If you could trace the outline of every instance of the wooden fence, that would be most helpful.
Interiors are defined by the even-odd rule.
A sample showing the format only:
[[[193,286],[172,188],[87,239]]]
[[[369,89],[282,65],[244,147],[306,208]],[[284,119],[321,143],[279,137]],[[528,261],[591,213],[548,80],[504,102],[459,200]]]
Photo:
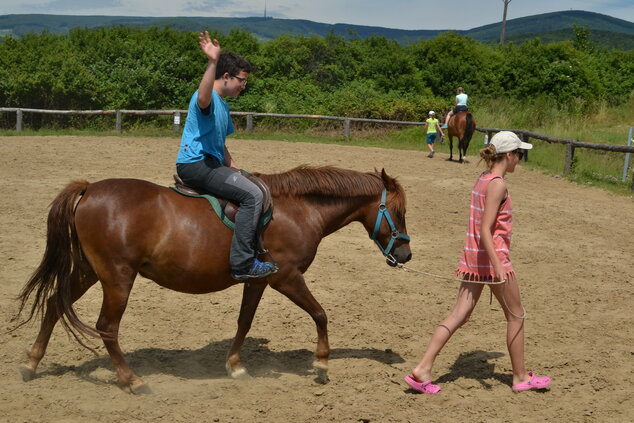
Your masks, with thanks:
[[[30,113],[72,115],[115,115],[115,131],[121,132],[122,128],[122,117],[125,115],[173,115],[173,130],[180,131],[181,115],[187,115],[187,110],[90,110],[86,111],[74,110],[53,110],[21,108],[0,108],[0,112],[11,112],[16,113],[16,131],[20,132],[23,127],[23,113]],[[343,123],[343,128],[344,136],[348,138],[351,136],[350,129],[351,122],[375,123],[384,124],[407,125],[423,125],[423,122],[415,122],[343,117],[334,116],[299,114],[286,114],[243,112],[231,112],[231,116],[242,116],[246,117],[246,131],[252,131],[254,126],[254,117],[296,118],[339,121]]]
[[[186,115],[188,110],[86,110],[82,111],[76,110],[55,110],[20,108],[0,108],[0,112],[11,112],[16,113],[16,131],[21,131],[23,123],[23,113],[30,113],[73,115],[115,115],[115,131],[122,132],[122,115],[173,115],[173,131],[180,131],[181,115]],[[505,130],[514,132],[525,142],[529,142],[530,137],[552,143],[566,144],[566,151],[563,174],[567,175],[571,170],[576,148],[582,148],[625,153],[634,153],[634,146],[580,142],[580,141],[551,137],[524,130],[492,128],[476,128],[476,130],[485,133],[489,140],[495,133]],[[331,116],[299,114],[287,114],[240,112],[231,112],[231,116],[246,116],[246,131],[252,131],[254,126],[254,117],[295,118],[339,121],[343,123],[343,131],[346,138],[351,137],[350,128],[351,122],[357,122],[402,125],[423,125],[424,122],[398,121]],[[634,171],[631,189],[634,190]],[[525,154],[524,160],[528,160],[528,154]],[[628,162],[626,158],[626,167]]]
[[[530,137],[552,143],[566,144],[566,152],[564,160],[564,165],[563,176],[567,175],[571,170],[576,148],[583,148],[615,152],[628,153],[634,153],[634,146],[628,145],[618,145],[610,144],[590,143],[547,136],[524,130],[512,129],[488,128],[477,128],[475,129],[486,134],[489,140],[494,133],[502,131],[511,131],[515,133],[525,142],[529,142]],[[634,171],[631,188],[634,192]],[[528,160],[528,151],[524,156],[524,160]],[[628,136],[631,137],[631,130]]]

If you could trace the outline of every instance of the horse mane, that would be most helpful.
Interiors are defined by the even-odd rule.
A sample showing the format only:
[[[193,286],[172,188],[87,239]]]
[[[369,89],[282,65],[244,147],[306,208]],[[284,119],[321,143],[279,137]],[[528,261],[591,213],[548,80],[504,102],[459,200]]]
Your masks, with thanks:
[[[290,196],[305,196],[309,195],[316,196],[343,197],[375,196],[385,188],[393,194],[393,200],[398,210],[404,211],[405,206],[404,201],[405,197],[403,189],[396,179],[386,175],[384,180],[380,171],[364,173],[352,170],[328,166],[315,167],[306,165],[301,165],[285,172],[276,174],[255,174],[265,182],[273,195]]]
[[[294,196],[317,195],[341,197],[374,195],[384,188],[383,182],[378,174],[365,173],[329,166],[314,167],[306,165],[301,165],[285,172],[276,174],[255,174],[265,181],[273,195]]]
[[[390,193],[389,202],[391,207],[402,216],[405,214],[405,192],[399,182],[394,178],[376,170],[364,173],[353,170],[340,168],[332,166],[316,166],[300,165],[286,172],[272,174],[254,173],[266,183],[273,196],[277,195],[290,197],[315,196],[345,198],[377,195],[384,187]]]

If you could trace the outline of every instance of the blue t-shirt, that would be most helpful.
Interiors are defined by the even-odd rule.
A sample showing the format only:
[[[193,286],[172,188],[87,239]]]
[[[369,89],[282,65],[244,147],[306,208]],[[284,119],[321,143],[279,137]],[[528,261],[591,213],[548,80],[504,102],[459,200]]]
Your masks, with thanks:
[[[234,128],[228,104],[216,91],[212,89],[212,101],[209,114],[205,115],[197,104],[198,90],[194,93],[190,101],[186,120],[176,163],[193,163],[204,159],[205,155],[212,155],[224,164],[224,154],[226,137],[234,132]]]

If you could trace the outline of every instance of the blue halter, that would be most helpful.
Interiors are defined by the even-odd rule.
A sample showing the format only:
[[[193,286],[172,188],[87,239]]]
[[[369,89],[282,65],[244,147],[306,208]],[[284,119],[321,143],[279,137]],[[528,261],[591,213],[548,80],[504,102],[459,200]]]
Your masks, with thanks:
[[[398,263],[394,257],[392,256],[390,252],[393,247],[395,240],[399,238],[409,242],[411,238],[406,234],[400,233],[396,227],[386,206],[386,200],[387,190],[383,189],[381,196],[381,201],[378,208],[377,220],[376,221],[373,233],[370,237],[376,244],[391,266],[396,266]],[[391,232],[391,237],[387,245],[384,249],[377,239],[377,238],[383,218],[387,221]]]

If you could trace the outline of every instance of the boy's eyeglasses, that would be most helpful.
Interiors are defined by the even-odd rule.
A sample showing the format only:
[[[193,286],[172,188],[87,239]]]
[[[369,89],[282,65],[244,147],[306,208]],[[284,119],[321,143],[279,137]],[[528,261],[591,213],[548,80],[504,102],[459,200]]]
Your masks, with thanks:
[[[235,75],[233,75],[230,77],[238,79],[243,87],[246,87],[247,83],[247,78],[243,78]]]

